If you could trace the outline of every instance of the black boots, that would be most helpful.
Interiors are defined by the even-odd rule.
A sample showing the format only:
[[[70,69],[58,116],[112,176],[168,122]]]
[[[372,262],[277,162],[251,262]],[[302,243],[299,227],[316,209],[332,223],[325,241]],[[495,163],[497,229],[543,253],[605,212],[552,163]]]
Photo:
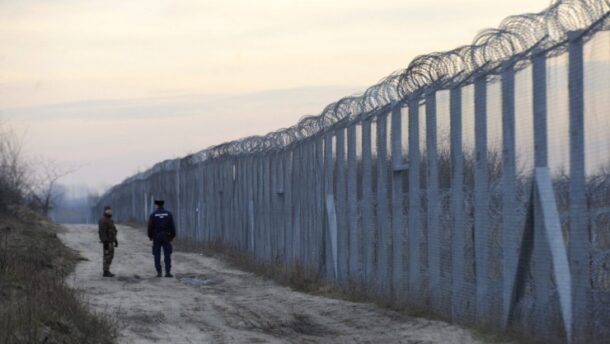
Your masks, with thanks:
[[[109,271],[104,271],[103,273],[103,277],[113,277],[116,276]]]
[[[165,276],[167,278],[171,278],[174,276],[168,271],[166,271]],[[161,271],[157,271],[157,277],[162,277],[162,273]]]

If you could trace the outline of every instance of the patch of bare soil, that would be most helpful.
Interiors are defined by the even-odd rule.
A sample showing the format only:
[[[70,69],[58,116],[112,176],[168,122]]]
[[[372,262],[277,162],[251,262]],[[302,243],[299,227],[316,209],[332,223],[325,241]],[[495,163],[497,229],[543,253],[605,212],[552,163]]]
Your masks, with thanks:
[[[301,293],[278,285],[272,281],[238,270],[215,258],[195,253],[175,252],[173,256],[175,278],[156,278],[150,244],[145,234],[134,228],[119,226],[119,244],[111,270],[118,276],[113,278],[102,278],[102,248],[97,239],[97,230],[93,225],[70,226],[60,237],[65,244],[81,253],[87,260],[79,263],[73,275],[67,278],[69,283],[85,290],[91,307],[95,310],[116,315],[121,326],[119,341],[123,343],[385,343],[482,343],[470,330],[442,322],[410,317],[366,303],[357,303]]]

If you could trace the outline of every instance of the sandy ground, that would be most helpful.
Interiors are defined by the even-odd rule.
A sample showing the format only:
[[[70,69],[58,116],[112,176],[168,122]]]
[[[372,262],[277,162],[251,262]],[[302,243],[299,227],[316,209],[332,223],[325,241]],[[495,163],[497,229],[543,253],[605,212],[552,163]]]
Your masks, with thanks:
[[[468,330],[441,322],[409,317],[368,304],[362,304],[299,293],[248,273],[230,268],[219,260],[198,254],[175,252],[173,256],[175,278],[156,278],[149,240],[141,231],[127,227],[119,226],[119,244],[111,270],[118,276],[111,278],[102,278],[102,248],[97,238],[97,227],[89,225],[71,225],[60,237],[66,245],[80,252],[87,260],[79,263],[73,275],[68,277],[68,284],[83,290],[94,311],[114,314],[118,319],[121,343],[385,343],[480,343]]]

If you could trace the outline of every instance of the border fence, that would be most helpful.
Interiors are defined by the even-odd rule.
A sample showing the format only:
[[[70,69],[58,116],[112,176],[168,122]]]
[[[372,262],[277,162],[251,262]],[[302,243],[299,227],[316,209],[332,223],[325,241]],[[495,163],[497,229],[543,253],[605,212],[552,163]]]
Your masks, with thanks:
[[[304,117],[297,125],[262,136],[250,137],[212,147],[184,158],[165,161],[111,188],[92,211],[97,213],[109,203],[119,220],[147,220],[154,198],[164,198],[178,221],[178,236],[199,242],[220,241],[226,245],[253,253],[259,261],[299,262],[341,285],[358,283],[372,295],[398,304],[435,313],[455,322],[506,330],[538,338],[577,343],[607,343],[610,332],[610,0],[565,0],[555,2],[543,12],[507,17],[498,28],[481,31],[472,44],[446,52],[422,56],[359,95],[344,98],[327,106],[319,116]]]

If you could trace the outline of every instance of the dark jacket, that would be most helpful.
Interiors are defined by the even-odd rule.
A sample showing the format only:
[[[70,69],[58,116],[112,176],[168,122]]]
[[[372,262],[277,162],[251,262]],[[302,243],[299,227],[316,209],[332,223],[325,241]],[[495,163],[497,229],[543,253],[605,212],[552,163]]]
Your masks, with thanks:
[[[99,220],[98,225],[98,229],[100,241],[104,243],[107,242],[113,242],[117,241],[117,230],[111,216],[103,215],[101,219]]]
[[[166,239],[171,241],[176,235],[174,220],[172,214],[168,211],[161,207],[158,208],[150,215],[148,225],[148,237],[152,240],[164,240]]]

